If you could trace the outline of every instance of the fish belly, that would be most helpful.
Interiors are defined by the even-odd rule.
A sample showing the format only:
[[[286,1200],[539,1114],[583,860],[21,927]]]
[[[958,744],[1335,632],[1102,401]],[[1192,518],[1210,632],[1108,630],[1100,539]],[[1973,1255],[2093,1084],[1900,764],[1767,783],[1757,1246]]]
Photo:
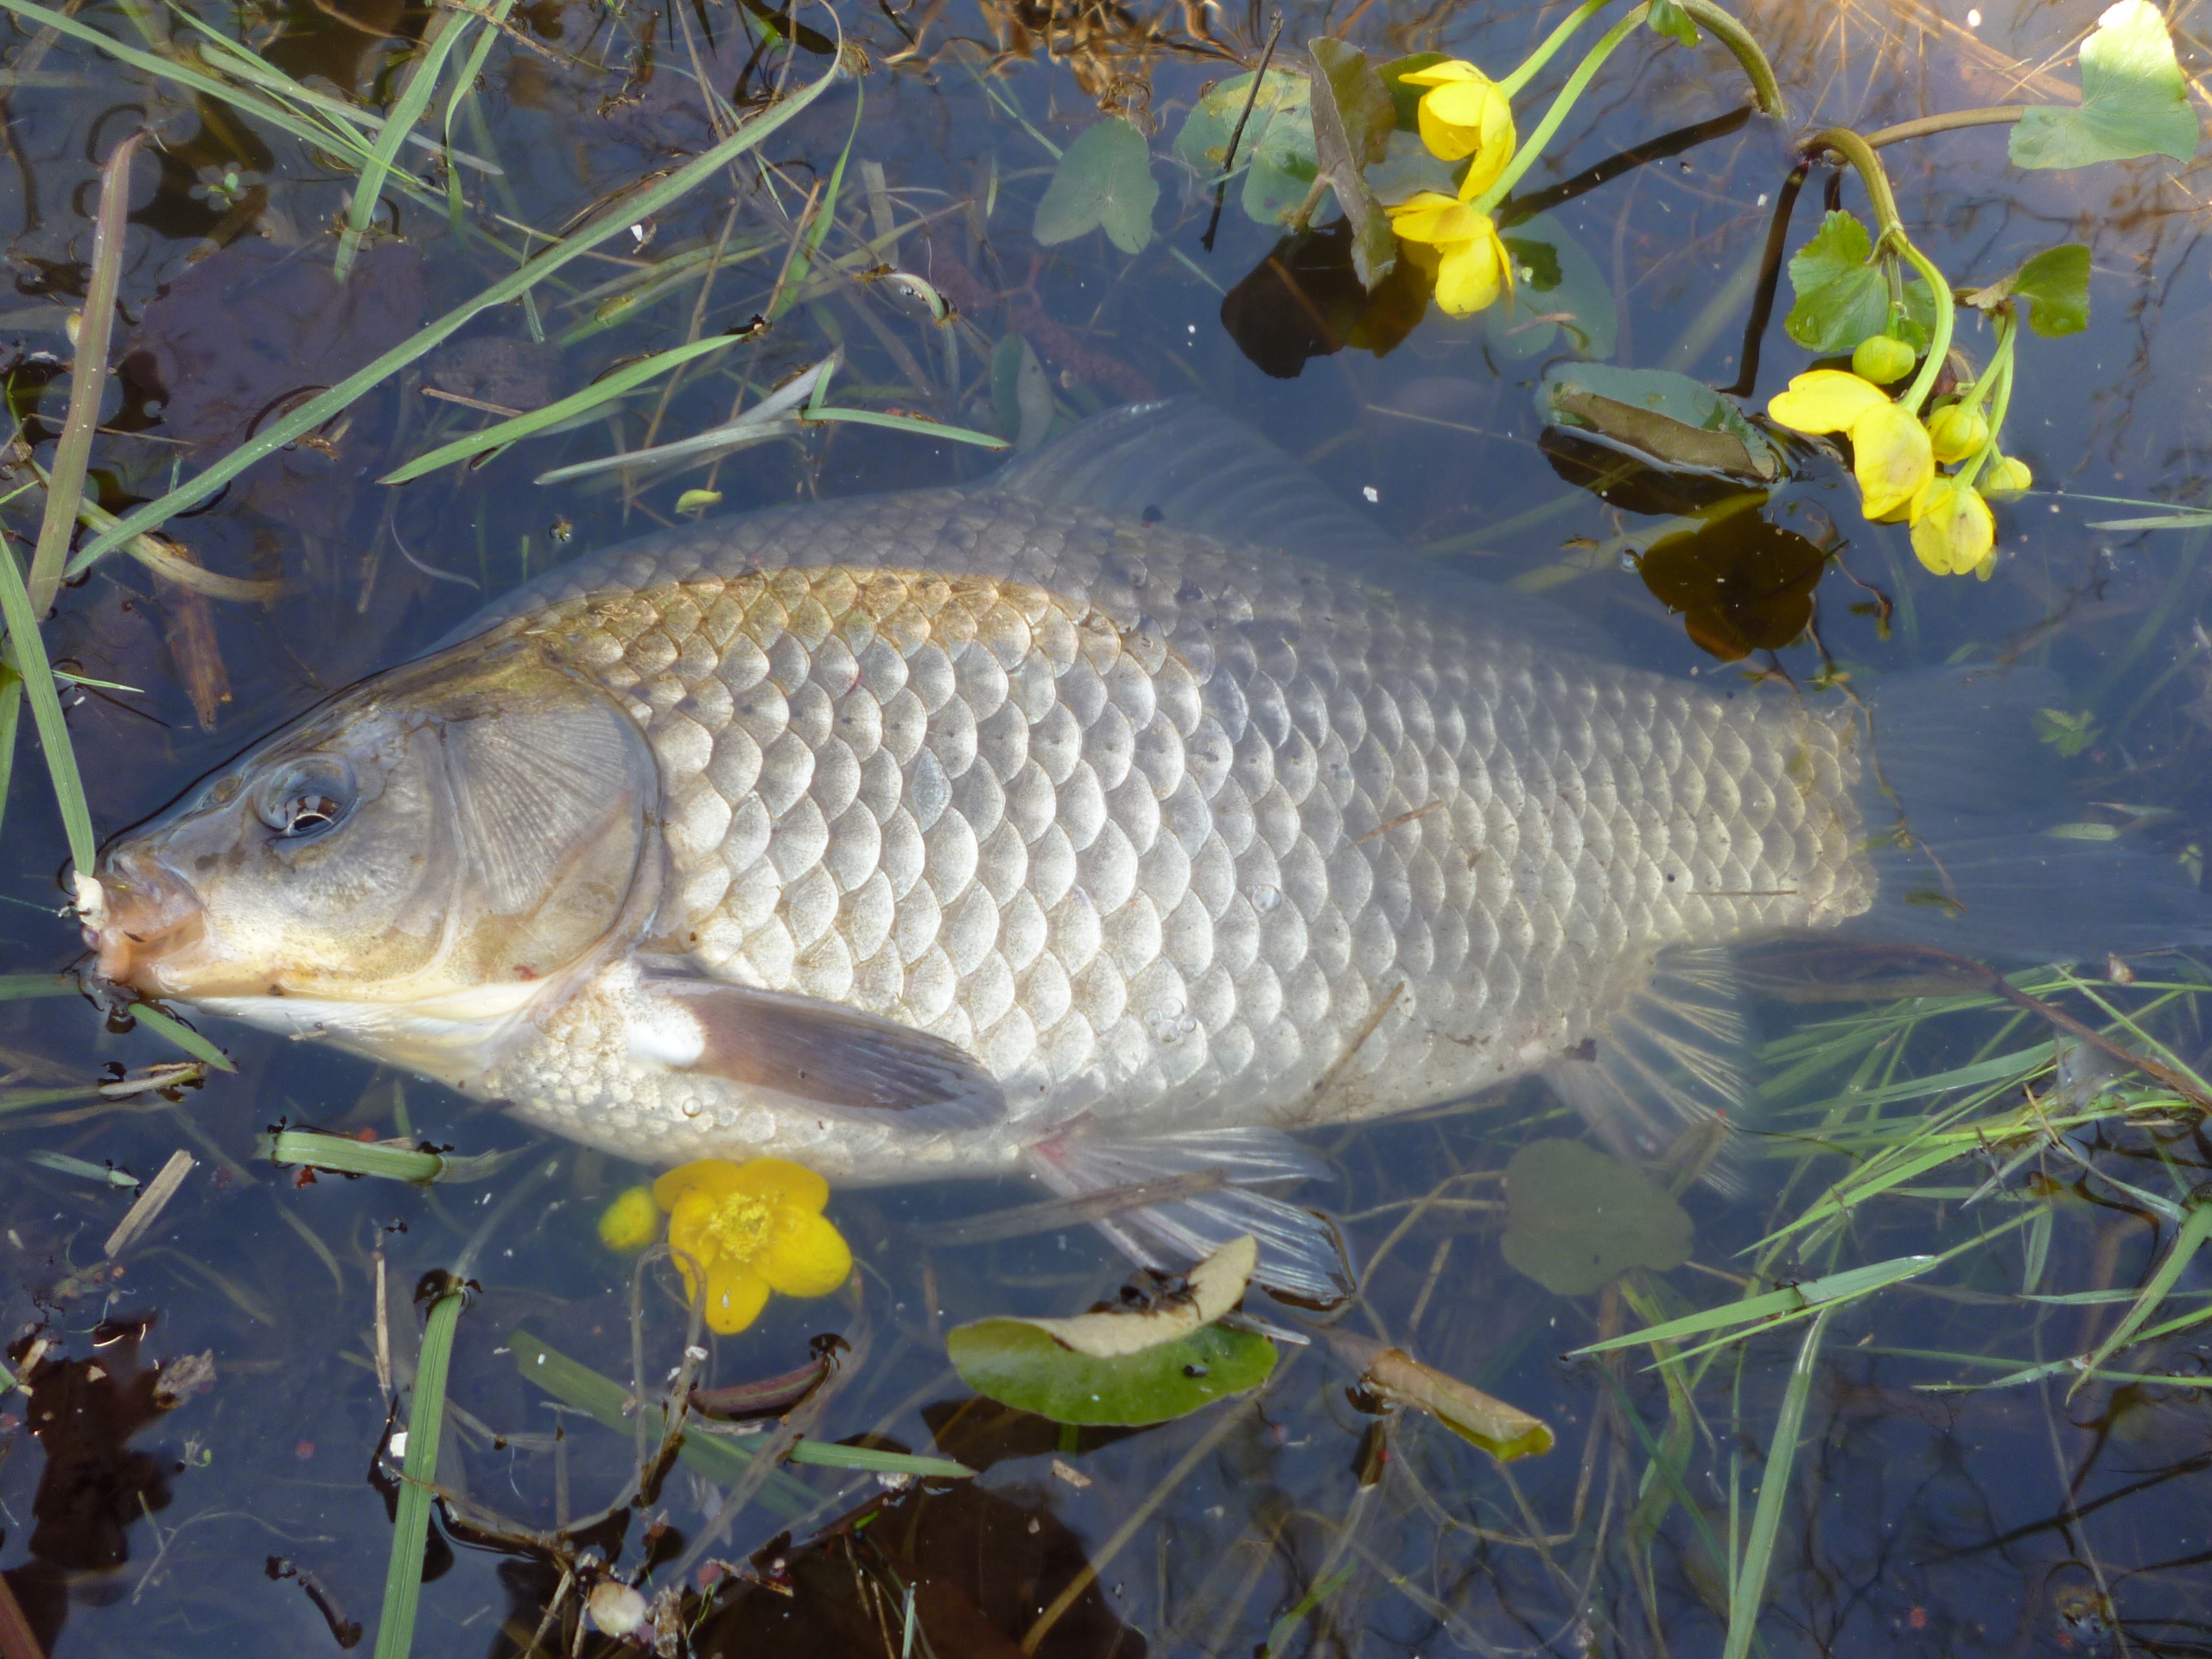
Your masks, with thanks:
[[[1639,991],[1662,950],[1840,921],[1871,904],[1851,729],[1782,697],[1720,694],[1564,652],[1467,608],[1398,601],[1328,565],[1006,498],[944,492],[770,514],[581,564],[539,594],[526,623],[624,700],[647,732],[661,770],[667,876],[651,950],[718,979],[845,1004],[925,1029],[974,1053],[1006,1089],[1007,1125],[933,1141],[930,1162],[987,1169],[1078,1120],[1136,1134],[1249,1125],[1296,1127],[1389,1114],[1465,1095],[1573,1052]],[[744,1128],[751,1146],[806,1157],[843,1181],[912,1179],[917,1147],[893,1128],[771,1126],[692,1103],[701,1150]]]

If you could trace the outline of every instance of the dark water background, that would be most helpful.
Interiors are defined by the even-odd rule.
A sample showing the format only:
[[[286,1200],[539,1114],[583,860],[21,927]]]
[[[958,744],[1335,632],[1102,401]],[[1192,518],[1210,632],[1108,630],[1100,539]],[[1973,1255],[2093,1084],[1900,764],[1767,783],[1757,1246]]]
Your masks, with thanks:
[[[1073,1311],[1125,1269],[1082,1230],[988,1247],[922,1248],[916,1224],[1022,1201],[1007,1184],[838,1195],[832,1211],[863,1264],[854,1295],[775,1303],[753,1330],[715,1345],[723,1381],[785,1370],[836,1330],[863,1349],[818,1433],[933,1446],[985,1469],[974,1484],[887,1494],[873,1478],[798,1471],[782,1514],[764,1497],[710,1554],[791,1579],[724,1597],[701,1652],[899,1650],[906,1586],[938,1659],[1018,1652],[1037,1609],[1097,1555],[1097,1582],[1041,1641],[1050,1655],[1717,1650],[1726,1586],[1712,1541],[1747,1522],[1794,1332],[1723,1354],[1697,1381],[1682,1501],[1652,1526],[1640,1509],[1669,1397],[1644,1363],[1558,1357],[1636,1322],[1618,1293],[1554,1297],[1501,1259],[1497,1174],[1523,1140],[1574,1132],[1540,1090],[1324,1140],[1344,1173],[1325,1201],[1341,1218],[1370,1280],[1355,1325],[1547,1417],[1558,1449],[1503,1471],[1429,1422],[1401,1426],[1379,1480],[1350,1374],[1319,1349],[1293,1352],[1258,1405],[1065,1443],[992,1408],[960,1410],[947,1326],[995,1311]],[[0,1398],[0,1564],[55,1653],[69,1656],[330,1651],[335,1624],[374,1622],[391,1522],[374,1455],[387,1427],[372,1344],[378,1251],[395,1364],[411,1370],[410,1291],[482,1232],[450,1396],[463,1413],[441,1476],[535,1529],[603,1503],[632,1467],[625,1436],[558,1413],[518,1372],[507,1334],[518,1326],[626,1379],[630,1275],[592,1229],[636,1172],[329,1051],[223,1028],[239,1069],[173,1103],[10,1104],[174,1057],[145,1031],[114,1036],[70,999],[0,1003],[0,1262],[20,1364],[44,1337],[34,1391]],[[1233,193],[1210,251],[1207,194],[1165,152],[1209,81],[1239,73],[1272,20],[1242,10],[1114,12],[947,1],[840,10],[870,64],[830,257],[900,229],[896,262],[959,306],[948,334],[887,283],[819,279],[758,344],[687,378],[664,416],[664,437],[727,419],[740,375],[757,388],[842,344],[843,399],[996,430],[990,353],[1020,334],[1047,370],[1063,417],[1152,394],[1198,391],[1242,415],[1415,545],[1501,579],[1548,582],[1638,661],[1674,673],[1735,674],[1688,638],[1616,539],[1647,523],[1563,483],[1536,450],[1532,388],[1553,351],[1520,361],[1433,313],[1389,353],[1314,356],[1293,378],[1301,323],[1244,290],[1243,345],[1224,326],[1224,299],[1271,254]],[[71,715],[104,836],[161,806],[202,772],[333,690],[404,658],[482,601],[549,564],[672,521],[677,495],[718,489],[721,512],[982,475],[983,452],[854,426],[758,448],[639,488],[535,486],[536,472],[610,451],[607,421],[392,491],[373,481],[480,417],[424,386],[524,407],[582,385],[617,359],[676,343],[700,289],[682,283],[608,327],[588,290],[725,233],[729,258],[699,313],[709,330],[766,310],[807,195],[855,133],[849,81],[765,149],[539,296],[488,314],[320,438],[253,468],[205,512],[171,525],[210,568],[283,579],[269,606],[186,604],[112,556],[62,598],[49,647],[77,673],[137,689],[81,696]],[[517,223],[556,231],[710,137],[692,67],[728,93],[779,71],[753,21],[721,3],[519,8],[454,138],[505,175],[467,179],[468,232],[404,204],[359,273],[338,289],[326,227],[350,176],[63,41],[8,93],[0,215],[15,295],[0,312],[18,411],[49,444],[99,164],[141,122],[163,137],[136,175],[113,429],[94,455],[110,505],[157,493],[303,388],[334,380],[511,267]],[[2076,1351],[2116,1314],[2031,1303],[2016,1242],[1855,1306],[1831,1326],[1806,1419],[1763,1627],[1766,1653],[2199,1652],[2212,1649],[2206,1395],[2189,1388],[2063,1381],[1985,1394],[1915,1386],[1989,1378],[1965,1357]],[[1994,580],[1936,582],[1914,564],[1903,530],[1866,526],[1832,469],[1816,469],[1769,513],[1836,554],[1818,579],[1817,638],[1754,662],[1872,674],[2004,652],[2048,661],[2100,734],[2082,755],[2053,753],[2052,798],[2185,859],[2212,836],[2212,653],[2197,537],[2085,527],[2125,510],[2041,493],[2002,510]],[[2202,499],[2212,264],[2198,251],[2212,175],[2162,160],[2025,175],[2007,168],[2001,131],[1966,132],[1886,152],[1907,223],[1962,281],[2079,238],[2095,249],[2086,334],[2024,343],[2008,448],[2031,463],[2043,491]],[[1788,137],[1757,118],[1558,210],[1611,289],[1620,325],[1612,361],[1731,382]],[[1747,17],[1780,68],[1798,120],[1869,127],[1932,111],[2047,95],[2096,6],[1760,4]],[[1619,149],[1738,109],[1742,82],[1725,53],[1634,43],[1614,60],[1524,194]],[[1103,99],[1154,127],[1157,239],[1126,257],[1096,234],[1042,250],[1029,234],[1052,158]],[[387,99],[422,13],[390,0],[200,8],[293,73]],[[421,1189],[329,1178],[306,1184],[255,1157],[256,1135],[278,1121],[527,1149],[484,1185]],[[0,970],[59,968],[76,954],[58,914],[66,852],[27,729],[0,843]],[[529,1643],[554,1573],[526,1554],[435,1545],[416,1650],[510,1654]],[[1808,1205],[1842,1158],[1777,1142],[1737,1200],[1689,1193],[1695,1262],[1666,1276],[1677,1312],[1734,1295],[1737,1252]],[[1285,43],[1346,31],[1371,51],[1443,48],[1502,70],[1554,22],[1558,8],[1365,3],[1291,9]],[[2133,1286],[2171,1230],[2102,1197],[2053,1201],[2044,1289]],[[1973,1237],[1956,1201],[1988,1172],[1936,1171],[1920,1198],[1869,1208],[1806,1272],[1929,1250]],[[156,1231],[111,1274],[88,1274],[133,1190],[31,1161],[35,1152],[148,1177],[181,1146],[200,1160]],[[2192,1126],[2118,1134],[2094,1154],[2182,1192],[2211,1160]],[[1934,1022],[1897,1049],[1897,1077],[1960,1065],[1999,1038],[2005,1016],[1969,1010]],[[211,1353],[214,1378],[171,1411],[153,1399],[154,1362]],[[666,1521],[691,1535],[718,1501],[680,1470],[662,1494]],[[2206,1046],[2191,996],[2169,1000],[2157,1028],[2185,1061]],[[646,1377],[681,1348],[680,1319],[648,1295]],[[1768,1036],[1855,1006],[1768,998]],[[2137,1357],[2160,1375],[2202,1370],[2186,1337]],[[1758,398],[1804,364],[1770,330]],[[1817,1081],[1777,1104],[1773,1127],[1817,1119]],[[79,15],[118,38],[141,37],[111,0]],[[619,441],[639,442],[654,396],[631,399]]]

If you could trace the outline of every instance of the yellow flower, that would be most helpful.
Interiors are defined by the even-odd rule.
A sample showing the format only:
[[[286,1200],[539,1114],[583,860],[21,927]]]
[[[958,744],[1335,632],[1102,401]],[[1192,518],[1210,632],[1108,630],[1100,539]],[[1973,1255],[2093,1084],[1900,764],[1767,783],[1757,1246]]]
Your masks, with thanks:
[[[1998,456],[1983,476],[1980,487],[1986,499],[2012,499],[2027,491],[2032,486],[2033,475],[2027,464],[2015,458]]]
[[[601,1216],[597,1229],[602,1243],[611,1250],[626,1254],[643,1249],[658,1236],[661,1216],[651,1188],[637,1185],[620,1193]]]
[[[1948,465],[1961,462],[1981,450],[1989,437],[1986,418],[1978,410],[1955,403],[1936,411],[1927,423],[1934,454],[1938,461]]]
[[[852,1256],[843,1239],[821,1213],[830,1192],[821,1176],[793,1162],[763,1157],[739,1165],[719,1160],[697,1160],[665,1173],[654,1185],[653,1197],[671,1215],[669,1242],[689,1293],[697,1294],[695,1270],[705,1276],[705,1320],[710,1329],[723,1335],[742,1331],[758,1317],[772,1291],[798,1297],[826,1296],[842,1287],[851,1272]]]
[[[1403,75],[1405,84],[1427,87],[1417,111],[1423,143],[1439,158],[1448,162],[1473,157],[1459,190],[1461,200],[1471,200],[1496,181],[1511,158],[1516,140],[1510,101],[1498,86],[1468,61],[1450,59]]]
[[[1912,503],[1912,544],[1922,563],[1936,575],[1975,575],[1986,579],[1994,567],[1994,526],[1993,515],[1979,492],[1956,477],[1935,477]]]
[[[1934,475],[1934,458],[1926,429],[1878,388],[1857,375],[1833,370],[1815,370],[1794,377],[1788,389],[1770,400],[1769,413],[1780,424],[1809,434],[1848,433],[1853,445],[1853,469],[1862,493],[1862,509],[1868,518],[1880,520],[1906,509]]]
[[[1431,271],[1438,303],[1449,315],[1465,316],[1482,311],[1513,289],[1511,261],[1491,217],[1437,192],[1422,192],[1389,210],[1393,229],[1403,243],[1436,251],[1432,257],[1416,252],[1416,259]]]

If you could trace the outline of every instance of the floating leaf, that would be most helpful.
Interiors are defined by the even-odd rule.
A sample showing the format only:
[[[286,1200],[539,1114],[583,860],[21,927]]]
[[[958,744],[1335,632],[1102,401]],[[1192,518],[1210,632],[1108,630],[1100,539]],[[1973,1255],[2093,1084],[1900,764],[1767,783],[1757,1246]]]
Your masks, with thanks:
[[[1310,149],[1310,89],[1305,77],[1283,69],[1269,69],[1254,93],[1252,73],[1238,75],[1209,88],[1194,105],[1173,146],[1173,154],[1192,170],[1192,198],[1210,193],[1221,178],[1248,168],[1254,162],[1279,113],[1290,111],[1289,119],[1307,128]],[[1232,165],[1228,149],[1242,119],[1243,126]]]
[[[1770,441],[1726,399],[1700,382],[1672,371],[1623,369],[1600,364],[1567,364],[1552,368],[1539,388],[1539,410],[1548,424],[1565,426],[1669,474],[1690,474],[1756,486],[1772,483],[1783,474],[1781,458]]]
[[[1336,41],[1322,38],[1309,43],[1318,72],[1311,89],[1313,134],[1320,175],[1326,178],[1351,228],[1353,266],[1363,286],[1371,293],[1387,277],[1397,261],[1397,242],[1383,210],[1364,181],[1364,168],[1387,156],[1395,123],[1393,98],[1363,54]]]
[[[1111,1307],[1071,1318],[1030,1318],[1022,1321],[1043,1331],[1077,1353],[1104,1360],[1123,1357],[1179,1340],[1221,1319],[1239,1303],[1257,1266],[1257,1243],[1249,1233],[1227,1242],[1190,1271],[1183,1294],[1161,1299],[1148,1306]]]
[[[1693,1243],[1694,1224],[1678,1203],[1630,1166],[1579,1141],[1548,1138],[1526,1144],[1515,1154],[1505,1173],[1510,1220],[1502,1247],[1509,1264],[1559,1295],[1580,1295],[1595,1291],[1632,1266],[1669,1270],[1688,1259]]]
[[[2087,327],[2089,302],[2090,249],[2082,245],[2063,245],[2037,254],[2021,267],[2013,281],[2014,294],[2031,302],[2029,327],[2040,336],[2053,337],[2081,332]]]
[[[2121,0],[2104,12],[2079,52],[2083,95],[2080,106],[2031,106],[2011,132],[2007,151],[2014,165],[2036,168],[2069,168],[2161,153],[2185,162],[2193,158],[2198,144],[2199,125],[2165,22],[2149,0]]]
[[[1112,117],[1086,128],[1064,152],[1036,212],[1033,233],[1039,245],[1056,245],[1100,227],[1123,252],[1141,252],[1153,237],[1152,214],[1160,191],[1150,171],[1149,152],[1143,136],[1126,120]]]
[[[1525,361],[1549,349],[1562,327],[1569,334],[1573,348],[1589,359],[1610,357],[1617,344],[1618,320],[1610,279],[1559,219],[1541,214],[1516,226],[1503,239],[1521,277],[1510,305],[1491,308],[1485,322],[1491,353],[1507,362]]]
[[[1769,522],[1756,508],[1756,496],[1751,505],[1691,530],[1660,537],[1643,553],[1637,568],[1649,590],[1672,611],[1682,615],[1688,635],[1699,646],[1723,661],[1736,661],[1757,649],[1777,650],[1794,643],[1812,619],[1813,594],[1826,569],[1827,554],[1806,537]]]
[[[1036,1325],[1014,1319],[988,1319],[957,1327],[948,1334],[948,1351],[955,1369],[969,1388],[1007,1405],[1064,1423],[1082,1426],[1142,1426],[1180,1418],[1215,1401],[1256,1388],[1272,1371],[1278,1357],[1273,1343],[1256,1333],[1210,1325],[1177,1341],[1114,1359],[1095,1358],[1072,1351]]]
[[[1430,192],[1447,195],[1454,194],[1457,188],[1452,175],[1452,167],[1429,151],[1415,132],[1398,131],[1390,134],[1384,159],[1366,168],[1363,178],[1375,200],[1386,206],[1398,206],[1421,194]]]
[[[1819,232],[1789,261],[1789,272],[1796,299],[1783,324],[1789,337],[1807,349],[1823,355],[1847,352],[1866,337],[1885,332],[1890,315],[1890,297],[1884,272],[1872,260],[1872,240],[1866,226],[1847,211],[1829,212]]]
[[[1288,74],[1278,86],[1269,118],[1255,137],[1260,118],[1256,108],[1240,148],[1240,158],[1249,158],[1239,200],[1244,212],[1254,222],[1272,226],[1289,224],[1305,201],[1320,168],[1311,105],[1312,83],[1303,75]]]
[[[1382,1348],[1369,1361],[1362,1382],[1366,1389],[1385,1403],[1421,1410],[1503,1462],[1550,1451],[1554,1442],[1553,1433],[1545,1422],[1416,1360],[1396,1348]]]

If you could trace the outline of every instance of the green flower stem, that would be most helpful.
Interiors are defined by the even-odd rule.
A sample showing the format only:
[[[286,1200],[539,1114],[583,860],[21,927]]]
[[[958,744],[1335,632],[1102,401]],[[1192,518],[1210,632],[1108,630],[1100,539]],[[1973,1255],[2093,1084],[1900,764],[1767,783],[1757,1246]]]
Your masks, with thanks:
[[[1541,122],[1526,138],[1497,180],[1470,204],[1476,211],[1487,214],[1508,194],[1554,136],[1576,102],[1613,51],[1643,21],[1649,10],[1648,0],[1624,15],[1588,52],[1554,100]]]
[[[1605,5],[1608,0],[1585,0],[1522,64],[1496,85],[1508,99],[1517,95],[1581,26]]]
[[[1961,482],[1971,486],[1986,464],[1998,453],[1999,444],[2012,393],[2014,372],[2014,348],[2018,329],[2018,320],[2008,313],[1999,316],[2001,338],[1988,367],[1977,383],[1975,392],[1976,402],[1986,388],[1991,391],[1987,442],[1956,474]]]
[[[2010,105],[1982,107],[1924,117],[1882,129],[1865,137],[1870,149],[1878,149],[1892,144],[1949,131],[1979,126],[2018,124],[2029,106]]]
[[[1916,416],[1923,404],[1948,356],[1955,325],[1955,304],[1948,279],[1907,237],[1885,168],[1866,138],[1849,128],[1828,128],[1813,136],[1800,146],[1808,156],[1831,149],[1853,165],[1867,190],[1877,221],[1875,241],[1876,251],[1892,246],[1929,281],[1936,304],[1936,318],[1930,345],[1918,375],[1897,403]]]
[[[1735,16],[1708,0],[1676,0],[1682,10],[1730,49],[1751,81],[1761,111],[1777,121],[1789,121],[1788,107],[1771,65],[1752,35]]]

